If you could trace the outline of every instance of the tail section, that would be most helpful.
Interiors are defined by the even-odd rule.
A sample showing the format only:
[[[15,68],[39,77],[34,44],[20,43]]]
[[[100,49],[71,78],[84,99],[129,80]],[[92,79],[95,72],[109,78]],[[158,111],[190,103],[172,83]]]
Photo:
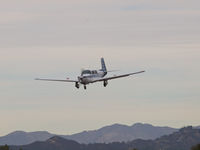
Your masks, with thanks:
[[[101,68],[102,66],[101,70],[106,74],[107,74],[107,71],[104,59],[105,58],[101,58]]]

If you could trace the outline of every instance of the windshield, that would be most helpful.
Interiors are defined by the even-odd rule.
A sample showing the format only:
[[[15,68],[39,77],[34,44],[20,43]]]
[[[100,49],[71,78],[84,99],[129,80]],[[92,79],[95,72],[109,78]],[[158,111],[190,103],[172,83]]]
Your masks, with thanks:
[[[87,74],[91,74],[91,71],[89,70],[83,70],[81,74],[82,75]]]

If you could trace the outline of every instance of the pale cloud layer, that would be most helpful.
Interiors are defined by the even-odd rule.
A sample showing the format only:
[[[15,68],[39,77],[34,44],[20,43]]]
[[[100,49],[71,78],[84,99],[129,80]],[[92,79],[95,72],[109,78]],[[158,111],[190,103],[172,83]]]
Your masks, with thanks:
[[[37,45],[44,46],[82,46],[95,45],[100,46],[121,45],[126,46],[128,45],[155,44],[192,43],[198,43],[197,39],[199,39],[199,27],[198,29],[200,12],[198,7],[199,1],[180,1],[176,2],[172,1],[167,2],[165,1],[127,1],[123,2],[119,1],[78,1],[74,2],[68,1],[23,1],[11,2],[7,1],[5,5],[1,5],[1,12],[0,21],[2,25],[1,28],[1,46],[33,46]]]
[[[200,125],[199,115],[200,111],[198,107],[200,105],[199,98],[200,54],[200,1],[194,0],[171,0],[167,1],[157,0],[128,0],[124,1],[114,0],[103,0],[99,1],[89,0],[68,1],[64,0],[22,0],[14,1],[1,1],[0,10],[0,83],[0,117],[6,120],[1,123],[0,136],[15,130],[25,130],[29,131],[46,130],[56,133],[73,133],[84,130],[97,128],[108,124],[119,123],[131,124],[137,122],[145,122],[157,125],[167,125],[175,127],[181,127],[185,125]],[[146,69],[146,73],[130,78],[111,81],[107,88],[103,88],[101,83],[88,86],[88,91],[78,90],[70,83],[50,83],[34,81],[34,77],[43,77],[64,78],[79,75],[81,68],[100,68],[99,57],[105,57],[108,68],[113,69],[119,69],[123,72],[136,71]]]

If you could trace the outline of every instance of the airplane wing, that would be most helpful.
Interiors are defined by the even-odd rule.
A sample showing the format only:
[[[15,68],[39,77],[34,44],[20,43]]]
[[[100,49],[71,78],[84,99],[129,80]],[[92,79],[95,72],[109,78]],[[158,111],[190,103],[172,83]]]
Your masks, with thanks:
[[[107,77],[95,80],[93,82],[105,81],[119,78],[126,77],[132,75],[142,73],[146,71],[138,71],[140,72],[136,72],[127,74],[120,75],[109,77]]]
[[[49,81],[53,81],[66,82],[78,82],[80,81],[66,79],[66,80],[52,79],[44,79],[36,78],[35,80]]]

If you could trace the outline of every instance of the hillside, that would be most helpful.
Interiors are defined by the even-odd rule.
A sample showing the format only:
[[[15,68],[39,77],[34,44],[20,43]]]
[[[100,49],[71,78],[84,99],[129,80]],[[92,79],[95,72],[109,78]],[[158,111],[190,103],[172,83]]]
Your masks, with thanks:
[[[70,139],[78,142],[87,144],[90,143],[103,143],[118,142],[125,141],[125,142],[140,138],[141,139],[155,139],[164,135],[168,135],[178,130],[177,129],[166,127],[159,127],[153,126],[149,124],[144,124],[138,123],[131,126],[116,124],[110,126],[106,126],[100,129],[91,131],[86,131],[79,133],[71,135],[57,135],[62,137],[66,139]],[[24,145],[32,143],[36,141],[44,141],[56,135],[51,133],[41,131],[35,132],[31,132],[17,131],[2,137],[0,137],[0,145],[8,144],[9,145]]]
[[[163,136],[160,138],[153,140],[142,140],[138,139],[131,142],[126,143],[122,142],[123,143],[117,142],[106,144],[101,143],[89,144],[80,144],[76,142],[71,140],[67,140],[63,138],[59,137],[56,136],[51,138],[44,142],[36,142],[28,145],[22,146],[16,146],[10,147],[14,150],[21,148],[24,150],[95,150],[127,150],[131,149],[136,148],[139,150],[186,150],[190,150],[191,147],[200,143],[200,130],[198,129],[194,129],[191,127],[185,127],[187,128],[183,128],[176,132],[169,135]]]
[[[137,123],[131,126],[116,124],[109,126],[104,127],[98,130],[90,131],[84,131],[84,132],[68,136],[61,136],[67,139],[71,139],[76,141],[80,143],[87,143],[85,144],[92,143],[103,143],[120,142],[124,141],[125,142],[131,141],[137,139],[145,139],[143,140],[150,139],[155,139],[164,135],[168,135],[178,130],[173,128],[167,127],[158,127],[148,124]]]
[[[0,145],[6,145],[4,144],[11,145],[22,145],[29,144],[36,141],[44,141],[48,139],[53,136],[54,136],[54,135],[45,131],[32,132],[16,131],[14,132],[13,132],[5,136],[1,137],[0,138]]]

